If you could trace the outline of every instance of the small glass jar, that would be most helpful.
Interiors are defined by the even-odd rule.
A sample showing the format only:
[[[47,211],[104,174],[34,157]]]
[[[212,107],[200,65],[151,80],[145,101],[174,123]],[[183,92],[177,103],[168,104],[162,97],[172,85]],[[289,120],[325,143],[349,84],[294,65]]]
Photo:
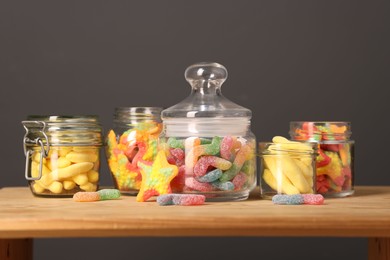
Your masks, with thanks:
[[[26,131],[24,138],[24,150],[26,158],[25,176],[29,183],[30,189],[34,195],[48,197],[70,197],[77,192],[82,191],[96,191],[98,187],[100,162],[100,151],[102,144],[102,129],[97,116],[49,116],[31,115],[22,123]]]
[[[162,112],[163,130],[160,140],[160,148],[165,151],[169,163],[178,166],[178,174],[171,182],[172,192],[200,194],[205,195],[208,201],[218,201],[241,200],[247,199],[249,192],[256,186],[256,139],[250,129],[250,121],[252,114],[250,110],[236,104],[225,98],[221,92],[221,86],[227,77],[227,71],[225,67],[217,63],[209,63],[205,62],[192,65],[185,70],[185,77],[192,87],[191,94],[181,102],[167,109]]]
[[[351,126],[350,122],[290,122],[290,135],[293,140],[304,141],[309,141],[318,143],[318,155],[316,159],[316,192],[322,194],[327,197],[345,197],[354,193],[354,141],[350,139],[351,133]]]
[[[294,142],[284,143],[262,142],[259,145],[261,164],[260,177],[260,189],[262,198],[269,199],[276,195],[285,194],[289,195],[296,194],[310,194],[315,193],[315,168],[316,148],[316,144],[310,143],[292,143]]]
[[[162,110],[160,107],[120,107],[115,109],[113,127],[106,135],[106,155],[110,171],[116,188],[120,190],[122,194],[132,195],[136,195],[140,189],[142,178],[139,168],[137,164],[141,159],[144,162],[153,162],[157,153],[158,137],[160,134],[162,127],[160,115]]]

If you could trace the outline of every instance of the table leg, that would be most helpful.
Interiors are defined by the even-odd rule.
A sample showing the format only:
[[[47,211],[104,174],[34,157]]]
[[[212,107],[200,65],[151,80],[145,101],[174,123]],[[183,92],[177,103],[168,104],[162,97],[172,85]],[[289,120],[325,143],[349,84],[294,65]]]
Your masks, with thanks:
[[[390,260],[390,238],[369,238],[368,245],[368,259],[371,260]]]
[[[3,260],[32,260],[33,258],[33,240],[31,239],[0,239],[0,259]]]

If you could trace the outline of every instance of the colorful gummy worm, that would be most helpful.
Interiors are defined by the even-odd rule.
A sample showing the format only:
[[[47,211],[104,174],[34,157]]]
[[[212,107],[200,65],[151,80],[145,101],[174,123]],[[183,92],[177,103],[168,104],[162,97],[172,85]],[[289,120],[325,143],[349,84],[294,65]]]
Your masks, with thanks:
[[[102,200],[107,200],[118,199],[121,195],[120,191],[116,189],[103,189],[96,192],[78,192],[73,195],[73,200],[77,202],[90,202]]]
[[[298,205],[302,204],[313,205],[322,205],[324,202],[324,197],[320,194],[296,194],[288,195],[284,194],[282,195],[275,195],[272,197],[272,201],[274,204],[285,205]]]
[[[321,125],[317,125],[312,122],[304,122],[301,128],[295,129],[294,138],[297,140],[309,141],[314,140],[319,142],[318,153],[319,154],[316,159],[316,176],[316,192],[322,194],[329,194],[352,190],[353,181],[352,180],[353,164],[352,160],[353,148],[353,143],[347,142],[345,135],[347,128],[345,125],[339,126],[332,123],[328,123]]]
[[[222,137],[216,136],[212,138],[199,138],[195,137],[181,138],[168,138],[165,143],[166,145],[165,150],[169,163],[179,167],[179,172],[178,176],[174,178],[171,184],[171,188],[176,192],[199,192],[208,193],[213,192],[240,191],[249,187],[255,182],[256,163],[255,152],[255,144],[251,143],[244,139],[231,136],[226,136]]]
[[[204,195],[190,194],[164,194],[166,195],[161,195],[157,197],[157,203],[162,206],[172,205],[191,206],[197,205],[201,205],[205,203],[205,197]]]
[[[124,132],[123,134],[119,136],[112,130],[109,131],[106,141],[107,145],[106,151],[108,163],[111,172],[116,186],[121,192],[130,192],[139,190],[141,186],[142,176],[137,162],[152,162],[155,158],[157,154],[157,138],[161,131],[161,123],[150,123],[140,124],[135,127]]]

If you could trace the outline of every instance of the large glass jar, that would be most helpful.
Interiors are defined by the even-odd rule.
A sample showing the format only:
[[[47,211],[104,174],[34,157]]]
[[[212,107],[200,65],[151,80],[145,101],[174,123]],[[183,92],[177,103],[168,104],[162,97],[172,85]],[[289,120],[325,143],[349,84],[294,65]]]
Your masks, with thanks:
[[[221,92],[221,86],[227,77],[227,71],[225,67],[217,63],[198,63],[187,68],[185,72],[185,78],[191,84],[192,90],[190,95],[181,102],[167,109],[162,112],[163,130],[160,140],[160,149],[164,149],[169,163],[178,166],[179,172],[171,183],[172,192],[203,194],[210,201],[243,200],[247,198],[250,191],[256,186],[256,140],[250,129],[250,121],[252,114],[250,110],[234,103],[224,97]]]
[[[290,135],[293,140],[314,142],[318,143],[318,155],[316,159],[316,192],[328,197],[345,197],[354,193],[354,141],[350,139],[351,133],[351,126],[350,122],[290,122]]]
[[[100,162],[100,151],[102,144],[102,129],[97,116],[28,116],[26,121],[21,121],[26,131],[24,138],[24,150],[26,158],[25,176],[29,183],[32,193],[37,196],[54,197],[71,197],[75,193],[81,191],[96,191],[98,187]]]
[[[144,162],[153,162],[157,153],[158,136],[160,135],[162,127],[160,116],[162,108],[158,107],[120,107],[115,109],[113,127],[108,132],[106,136],[106,154],[108,165],[114,181],[115,187],[120,190],[122,194],[132,195],[136,195],[140,189],[142,178],[138,164],[140,160]]]

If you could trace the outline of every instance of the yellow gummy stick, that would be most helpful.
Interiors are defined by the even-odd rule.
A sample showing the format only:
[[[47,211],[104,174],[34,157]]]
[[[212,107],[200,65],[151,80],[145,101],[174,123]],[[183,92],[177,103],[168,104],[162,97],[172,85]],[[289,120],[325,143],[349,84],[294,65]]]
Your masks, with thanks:
[[[276,179],[276,174],[281,171],[290,181],[300,192],[301,193],[306,193],[310,192],[311,189],[304,176],[298,166],[296,166],[292,160],[288,155],[284,155],[274,159],[274,158],[267,157],[269,158],[264,157],[264,159],[269,167],[268,167],[271,171],[271,172],[274,176]]]
[[[286,194],[290,195],[294,194],[298,194],[300,193],[298,189],[297,189],[290,183],[288,179],[282,177],[283,178],[278,178],[282,181],[279,184],[277,180],[276,180],[269,169],[264,169],[263,176],[264,181],[274,190],[279,194],[283,193]]]
[[[68,179],[81,173],[87,172],[93,168],[94,164],[90,162],[83,162],[81,163],[76,163],[64,168],[61,168],[53,170],[50,174],[46,175],[41,178],[42,183],[46,186],[49,186],[53,181],[60,180]]]
[[[96,162],[98,158],[97,154],[95,153],[77,152],[71,152],[66,155],[66,159],[73,163],[90,162]]]

